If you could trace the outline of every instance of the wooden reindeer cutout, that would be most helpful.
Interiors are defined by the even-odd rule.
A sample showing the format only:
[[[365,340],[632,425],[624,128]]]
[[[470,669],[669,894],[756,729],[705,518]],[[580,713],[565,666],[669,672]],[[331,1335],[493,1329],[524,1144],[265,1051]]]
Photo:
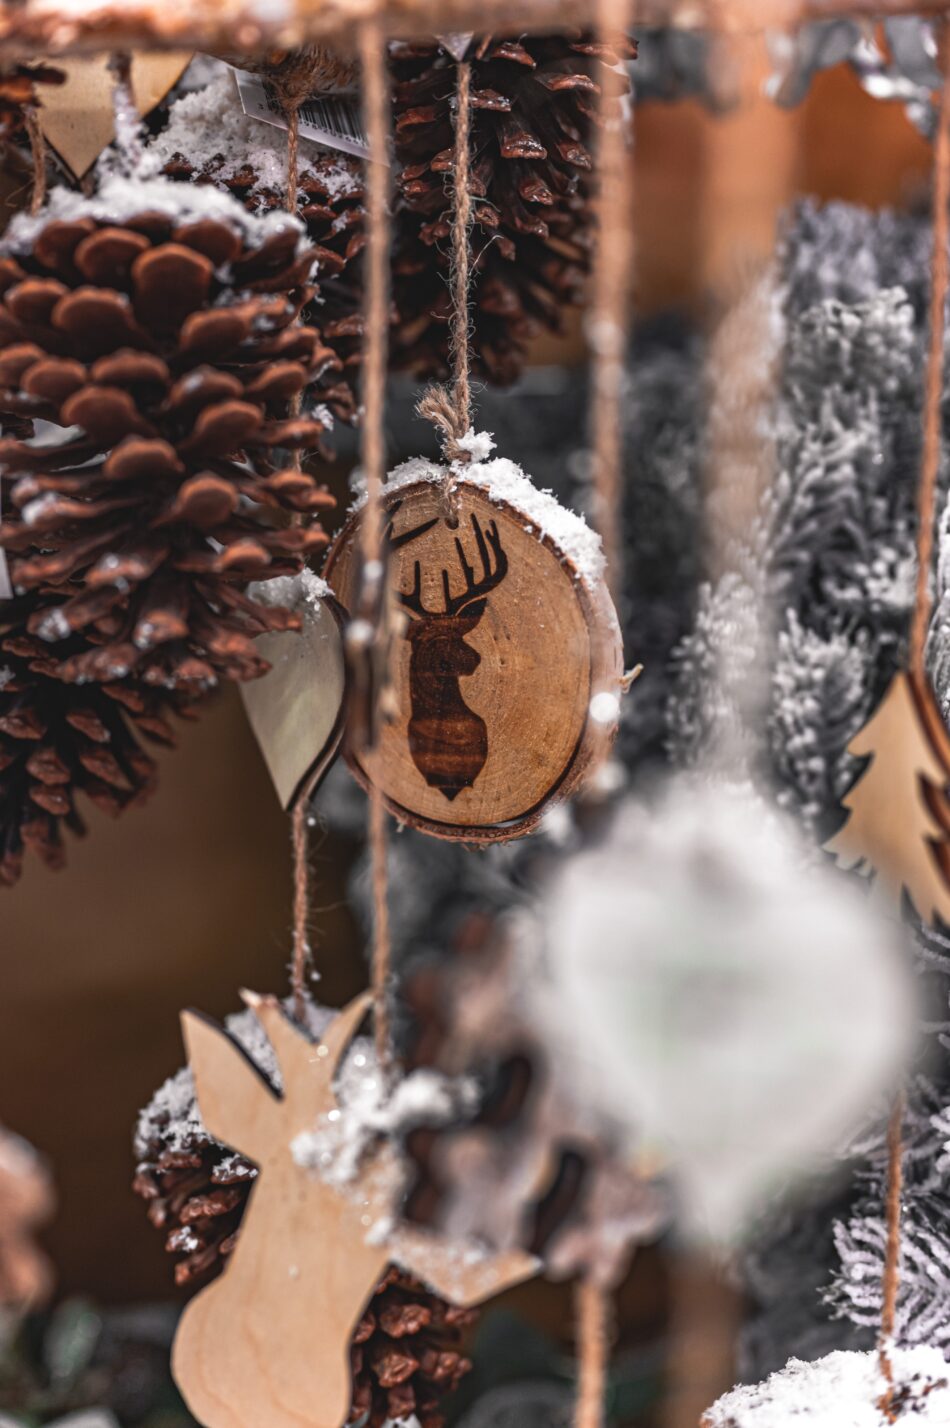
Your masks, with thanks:
[[[349,1345],[358,1322],[388,1264],[398,1263],[456,1305],[474,1305],[534,1274],[538,1263],[525,1254],[483,1255],[470,1244],[451,1245],[427,1233],[392,1225],[402,1177],[393,1147],[385,1142],[367,1158],[356,1182],[341,1191],[295,1163],[290,1144],[299,1132],[313,1128],[319,1118],[339,1109],[332,1084],[346,1050],[371,1003],[366,993],[336,1015],[321,1045],[314,1045],[288,1021],[276,999],[244,994],[272,1043],[285,1087],[281,1097],[224,1030],[194,1011],[183,1014],[183,1030],[202,1116],[211,1134],[255,1161],[260,1168],[236,1246],[225,1273],[191,1300],[180,1321],[173,1351],[173,1374],[192,1414],[207,1428],[342,1428],[351,1404]]]
[[[482,657],[464,638],[474,630],[485,611],[490,593],[504,580],[509,566],[494,519],[484,535],[476,514],[470,514],[481,566],[481,578],[476,580],[473,567],[469,565],[460,537],[453,538],[464,581],[462,593],[452,594],[449,571],[443,567],[441,575],[444,608],[441,612],[428,610],[423,602],[421,561],[415,561],[411,591],[398,590],[398,601],[411,617],[405,634],[411,645],[409,684],[411,714],[408,726],[409,745],[413,761],[429,786],[437,788],[448,801],[453,801],[464,788],[472,787],[488,758],[488,732],[486,722],[465,703],[458,679],[475,674]],[[393,549],[428,531],[434,522],[429,521],[389,540]]]

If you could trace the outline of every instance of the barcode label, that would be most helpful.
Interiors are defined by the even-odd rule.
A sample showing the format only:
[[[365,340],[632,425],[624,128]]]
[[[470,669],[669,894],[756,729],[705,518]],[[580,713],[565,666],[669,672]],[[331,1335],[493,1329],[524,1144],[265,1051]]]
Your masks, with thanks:
[[[300,106],[299,137],[363,158],[368,156],[369,148],[363,128],[359,103],[349,95],[315,95]],[[284,129],[289,126],[273,91],[260,76],[236,69],[237,86],[243,109],[248,116]]]

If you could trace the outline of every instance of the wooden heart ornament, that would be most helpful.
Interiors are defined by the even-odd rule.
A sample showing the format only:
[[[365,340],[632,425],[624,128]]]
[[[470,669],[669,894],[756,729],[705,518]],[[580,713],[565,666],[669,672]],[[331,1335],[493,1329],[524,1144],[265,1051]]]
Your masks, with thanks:
[[[346,679],[342,635],[342,613],[324,583],[306,569],[299,576],[258,583],[253,588],[254,598],[263,602],[273,598],[300,615],[301,629],[259,635],[254,644],[271,667],[265,676],[240,687],[246,711],[283,808],[288,811],[300,797],[309,797],[334,759],[342,737],[346,690]],[[268,587],[278,587],[271,595]]]
[[[226,1271],[189,1303],[179,1324],[172,1355],[173,1374],[192,1414],[208,1428],[342,1428],[351,1406],[349,1342],[387,1265],[396,1263],[455,1305],[475,1305],[536,1273],[538,1261],[523,1253],[492,1254],[470,1241],[449,1241],[398,1223],[396,1212],[404,1175],[394,1148],[386,1139],[364,1157],[355,1180],[333,1185],[296,1161],[290,1147],[298,1135],[342,1114],[333,1083],[343,1057],[371,1002],[366,993],[334,1017],[320,1045],[315,1045],[288,1020],[276,999],[244,994],[270,1040],[280,1069],[283,1091],[280,1097],[227,1032],[195,1012],[184,1013],[183,1029],[202,1118],[212,1135],[256,1162],[260,1170]]]
[[[451,470],[417,459],[394,471],[384,489],[388,577],[404,617],[402,637],[395,642],[393,680],[397,710],[370,751],[346,747],[347,764],[365,787],[375,782],[396,818],[437,836],[468,841],[497,841],[530,832],[553,801],[569,796],[609,747],[619,719],[623,656],[619,624],[604,583],[601,543],[582,519],[539,490],[510,461],[483,461]],[[359,510],[354,512],[330,549],[324,574],[343,605],[351,610],[358,592]]]

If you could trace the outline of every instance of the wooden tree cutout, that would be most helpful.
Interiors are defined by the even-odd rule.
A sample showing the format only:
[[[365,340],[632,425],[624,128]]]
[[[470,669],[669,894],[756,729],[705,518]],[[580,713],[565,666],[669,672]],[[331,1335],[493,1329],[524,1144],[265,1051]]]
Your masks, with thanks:
[[[423,1280],[434,1291],[456,1305],[474,1305],[535,1274],[538,1262],[524,1253],[489,1254],[466,1242],[451,1243],[394,1221],[403,1176],[393,1146],[385,1141],[367,1157],[356,1181],[340,1190],[295,1163],[290,1148],[295,1135],[316,1125],[317,1118],[339,1110],[332,1082],[346,1050],[372,1001],[367,992],[336,1015],[321,1045],[313,1045],[285,1016],[276,999],[244,994],[269,1038],[281,1069],[283,1094],[278,1096],[254,1064],[224,1030],[194,1011],[183,1014],[183,1030],[202,1116],[210,1134],[254,1160],[260,1168],[237,1243],[225,1273],[190,1301],[180,1321],[173,1351],[173,1374],[193,1415],[208,1428],[342,1428],[352,1403],[348,1345],[386,1265],[395,1263]]]
[[[849,814],[846,824],[826,846],[842,866],[876,877],[876,885],[893,901],[899,902],[904,889],[921,918],[930,923],[936,918],[950,924],[950,739],[926,677],[903,671],[896,676],[875,713],[849,746],[850,754],[868,761],[843,802]]]

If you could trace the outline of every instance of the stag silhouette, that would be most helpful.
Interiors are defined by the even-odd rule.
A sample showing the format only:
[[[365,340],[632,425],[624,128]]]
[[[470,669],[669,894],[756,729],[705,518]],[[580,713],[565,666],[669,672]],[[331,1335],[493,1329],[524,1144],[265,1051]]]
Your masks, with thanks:
[[[332,1087],[340,1062],[369,1006],[369,995],[357,998],[335,1017],[318,1047],[287,1019],[277,1000],[244,993],[276,1053],[284,1090],[280,1096],[226,1031],[195,1012],[186,1012],[181,1020],[203,1121],[212,1135],[257,1162],[259,1172],[227,1270],[188,1304],[180,1321],[173,1351],[174,1376],[194,1417],[207,1428],[342,1428],[351,1405],[349,1342],[388,1263],[398,1263],[456,1305],[474,1305],[535,1273],[538,1263],[524,1253],[478,1254],[469,1242],[451,1246],[426,1232],[393,1225],[402,1179],[394,1149],[385,1141],[364,1160],[357,1182],[340,1190],[294,1162],[290,1144],[299,1132],[313,1128],[321,1117],[341,1113]]]
[[[411,758],[429,786],[437,789],[451,803],[463,789],[471,787],[488,761],[488,732],[484,720],[464,702],[458,679],[475,673],[482,656],[464,641],[484,614],[490,593],[505,579],[509,563],[494,519],[484,533],[475,514],[470,515],[481,568],[479,580],[467,560],[461,539],[455,537],[455,546],[464,581],[462,592],[452,595],[449,571],[442,569],[443,611],[429,611],[423,605],[421,561],[415,561],[412,589],[398,592],[399,601],[411,618],[405,635],[411,645],[409,678],[411,711],[408,729]],[[437,523],[433,519],[395,537],[389,530],[389,544],[393,550],[424,533]]]

